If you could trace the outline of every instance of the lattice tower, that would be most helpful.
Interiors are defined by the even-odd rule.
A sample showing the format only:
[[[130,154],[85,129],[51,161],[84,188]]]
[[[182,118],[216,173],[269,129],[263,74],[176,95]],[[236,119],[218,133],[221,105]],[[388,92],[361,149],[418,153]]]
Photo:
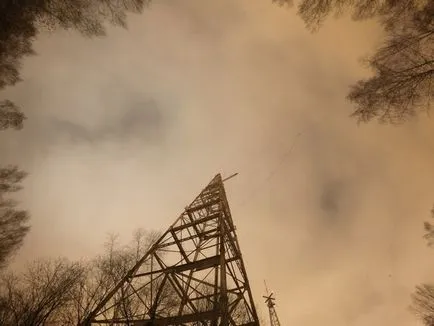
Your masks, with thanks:
[[[85,325],[161,325],[260,326],[240,248],[225,191],[222,176],[218,174],[151,247],[148,251],[122,279],[100,302],[85,321]]]

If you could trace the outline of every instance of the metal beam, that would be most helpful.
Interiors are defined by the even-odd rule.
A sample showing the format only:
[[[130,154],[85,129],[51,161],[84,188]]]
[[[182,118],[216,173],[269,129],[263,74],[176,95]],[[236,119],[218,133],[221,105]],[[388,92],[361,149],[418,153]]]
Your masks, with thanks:
[[[180,273],[184,271],[190,270],[194,270],[196,271],[206,269],[215,266],[219,264],[219,256],[214,256],[212,257],[206,258],[192,262],[176,266],[172,266],[149,272],[136,274],[134,277],[140,277],[149,275],[153,274],[164,273]]]

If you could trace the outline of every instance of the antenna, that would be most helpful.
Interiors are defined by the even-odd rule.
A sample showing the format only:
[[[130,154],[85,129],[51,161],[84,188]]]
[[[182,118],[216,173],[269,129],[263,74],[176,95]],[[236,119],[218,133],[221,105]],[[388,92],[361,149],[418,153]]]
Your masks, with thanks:
[[[273,292],[270,293],[267,286],[267,285],[264,279],[264,283],[266,291],[267,296],[263,296],[264,299],[265,297],[265,303],[266,303],[269,310],[270,324],[270,326],[280,326],[280,322],[277,315],[275,308],[275,299],[273,296]]]
[[[223,179],[222,182],[224,182],[238,175],[238,173],[235,173],[231,175],[230,176]]]
[[[264,283],[266,291],[267,297],[269,294],[269,292],[266,281],[264,279]]]

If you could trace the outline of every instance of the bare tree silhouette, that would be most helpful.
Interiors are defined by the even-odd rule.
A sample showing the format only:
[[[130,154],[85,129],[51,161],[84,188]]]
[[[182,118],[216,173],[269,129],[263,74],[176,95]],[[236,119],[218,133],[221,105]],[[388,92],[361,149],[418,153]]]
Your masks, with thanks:
[[[412,296],[412,305],[410,308],[417,317],[422,321],[424,325],[429,326],[434,326],[434,286],[425,284],[422,284],[417,286],[415,291]]]
[[[383,26],[387,36],[383,43],[372,56],[368,57],[365,62],[372,70],[373,76],[365,80],[361,80],[352,86],[347,97],[356,106],[353,115],[359,122],[367,122],[375,119],[381,122],[390,123],[400,123],[406,121],[420,112],[429,110],[434,96],[433,84],[434,68],[434,2],[427,0],[390,0],[382,1],[360,0],[301,0],[298,6],[298,13],[310,31],[316,31],[330,15],[339,16],[349,12],[354,20],[376,18]],[[280,4],[291,4],[292,0],[272,0]]]
[[[0,312],[0,324],[5,325],[31,326],[44,325],[49,321],[59,308],[66,304],[70,298],[71,292],[83,275],[83,268],[77,263],[71,263],[63,259],[58,259],[54,260],[37,260],[29,266],[25,273],[19,276],[11,274],[7,274],[2,277],[1,283]]]
[[[104,253],[87,262],[71,262],[65,259],[40,259],[33,262],[20,274],[15,274],[11,272],[3,273],[0,279],[0,325],[34,326],[45,325],[53,325],[72,326],[80,325],[100,301],[137,261],[137,254],[142,255],[156,238],[157,233],[138,230],[133,234],[133,241],[127,246],[119,246],[116,236],[109,236]],[[136,313],[140,303],[121,295],[116,299],[123,303],[121,311],[115,312],[120,316],[125,317]],[[165,299],[169,305],[170,300]]]
[[[11,86],[20,81],[19,71],[23,57],[33,54],[32,43],[40,31],[52,31],[58,29],[73,29],[88,37],[106,35],[105,23],[126,27],[127,12],[137,13],[142,11],[148,0],[20,0],[3,0],[0,4],[0,89],[6,86]]]
[[[428,284],[421,284],[416,286],[415,292],[412,295],[412,303],[409,309],[427,326],[434,326],[434,285]],[[425,232],[424,237],[427,241],[428,246],[434,246],[434,225],[428,222],[424,222],[424,226]],[[434,218],[434,207],[431,211],[431,217]]]
[[[88,315],[102,299],[119,281],[137,261],[148,249],[157,236],[155,232],[148,232],[142,229],[139,229],[134,232],[132,242],[126,246],[122,246],[118,243],[116,235],[110,234],[105,245],[105,250],[103,254],[85,264],[82,264],[82,277],[79,278],[71,290],[69,299],[57,309],[52,318],[52,322],[61,325],[78,325],[82,324]],[[116,300],[123,303],[121,311],[115,312],[123,317],[128,317],[136,313],[140,303],[126,296],[120,295]]]

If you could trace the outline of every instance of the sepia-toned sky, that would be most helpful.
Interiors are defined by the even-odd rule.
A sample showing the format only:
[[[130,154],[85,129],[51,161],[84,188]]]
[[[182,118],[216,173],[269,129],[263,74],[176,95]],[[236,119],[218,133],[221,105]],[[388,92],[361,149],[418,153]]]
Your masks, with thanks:
[[[30,173],[21,196],[23,207],[30,209],[32,229],[14,263],[17,269],[30,259],[43,256],[90,257],[101,251],[107,232],[118,232],[126,242],[135,228],[165,229],[217,172],[226,176],[239,171],[239,176],[227,182],[226,187],[246,266],[260,314],[268,321],[263,301],[264,278],[277,297],[277,309],[282,325],[399,326],[418,325],[408,309],[410,294],[417,282],[434,281],[434,251],[425,246],[422,222],[427,219],[434,200],[434,134],[433,123],[425,116],[397,128],[373,123],[359,126],[349,117],[352,107],[344,98],[350,84],[370,73],[360,65],[360,59],[371,52],[381,39],[380,29],[372,22],[354,23],[346,19],[328,21],[318,34],[310,34],[293,10],[273,6],[269,0],[249,1],[157,1],[143,14],[129,17],[129,30],[110,28],[106,38],[86,39],[71,31],[40,36],[35,45],[38,55],[24,60],[23,82],[3,93],[22,106],[29,117],[22,132],[8,131],[1,136],[2,163],[18,163]]]

